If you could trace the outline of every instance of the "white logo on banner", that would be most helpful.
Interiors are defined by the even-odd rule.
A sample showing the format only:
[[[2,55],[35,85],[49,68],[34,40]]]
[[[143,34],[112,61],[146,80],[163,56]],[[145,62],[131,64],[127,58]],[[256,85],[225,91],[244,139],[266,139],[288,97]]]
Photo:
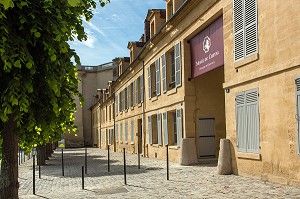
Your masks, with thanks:
[[[203,50],[205,53],[209,52],[209,50],[211,46],[211,39],[207,36],[206,36],[203,41]]]

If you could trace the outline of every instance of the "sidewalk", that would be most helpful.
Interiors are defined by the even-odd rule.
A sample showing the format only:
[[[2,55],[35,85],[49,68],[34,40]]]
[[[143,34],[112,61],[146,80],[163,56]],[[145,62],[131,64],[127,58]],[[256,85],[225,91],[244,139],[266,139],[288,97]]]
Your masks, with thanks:
[[[19,180],[20,184],[19,195],[21,199],[35,198],[68,199],[99,198],[246,198],[300,198],[300,188],[288,186],[232,175],[226,176],[216,175],[216,165],[181,166],[170,163],[170,181],[166,180],[166,162],[154,159],[144,158],[141,157],[141,170],[137,166],[137,154],[126,154],[127,172],[127,185],[124,185],[123,166],[123,153],[110,152],[110,172],[107,171],[107,151],[96,148],[88,148],[88,173],[85,177],[85,190],[82,190],[81,179],[81,167],[84,166],[84,148],[80,149],[64,149],[65,177],[62,176],[61,161],[61,150],[57,149],[45,166],[41,167],[42,178],[38,179],[38,167],[36,167],[36,195],[32,195],[32,161],[27,161],[19,167]]]

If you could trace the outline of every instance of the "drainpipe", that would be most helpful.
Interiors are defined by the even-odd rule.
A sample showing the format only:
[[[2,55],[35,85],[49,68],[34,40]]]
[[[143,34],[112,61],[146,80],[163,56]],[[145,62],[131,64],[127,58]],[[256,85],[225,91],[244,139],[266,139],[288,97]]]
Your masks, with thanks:
[[[142,125],[143,123],[143,128],[142,135],[143,133],[143,138],[144,158],[146,155],[146,135],[145,126],[146,122],[145,111],[145,99],[146,101],[145,96],[145,68],[144,61],[142,61],[143,73],[143,118]]]

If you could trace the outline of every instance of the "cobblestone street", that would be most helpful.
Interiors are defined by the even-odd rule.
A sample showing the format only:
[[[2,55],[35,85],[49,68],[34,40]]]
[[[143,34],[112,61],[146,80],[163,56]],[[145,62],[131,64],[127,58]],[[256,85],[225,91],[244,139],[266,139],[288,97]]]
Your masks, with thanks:
[[[127,185],[124,185],[123,166],[123,154],[110,152],[110,172],[108,172],[107,157],[107,151],[94,148],[88,148],[88,173],[85,177],[85,189],[82,191],[81,180],[81,170],[84,165],[84,148],[81,149],[68,149],[64,150],[65,175],[62,177],[61,156],[61,151],[57,149],[45,166],[41,166],[41,179],[38,178],[38,167],[36,167],[36,195],[32,195],[32,159],[25,162],[19,168],[19,180],[20,184],[19,195],[21,199],[34,198],[62,198],[66,199],[85,198],[300,198],[300,189],[295,187],[288,186],[232,175],[226,176],[216,175],[216,165],[181,166],[170,163],[170,180],[167,182],[166,169],[166,162],[154,159],[145,158],[141,157],[141,169],[137,169],[137,154],[126,154],[127,172]]]

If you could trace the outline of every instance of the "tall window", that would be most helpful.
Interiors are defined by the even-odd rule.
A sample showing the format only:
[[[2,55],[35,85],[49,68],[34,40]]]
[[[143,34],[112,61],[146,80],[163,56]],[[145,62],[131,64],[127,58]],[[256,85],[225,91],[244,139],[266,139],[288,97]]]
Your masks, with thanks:
[[[250,90],[238,93],[236,96],[236,121],[237,137],[237,141],[238,151],[250,153],[259,153],[259,120],[258,93],[258,89]]]
[[[257,14],[257,0],[233,0],[233,8],[234,30],[234,61],[238,61],[248,57],[254,54],[258,53],[258,45]]]

